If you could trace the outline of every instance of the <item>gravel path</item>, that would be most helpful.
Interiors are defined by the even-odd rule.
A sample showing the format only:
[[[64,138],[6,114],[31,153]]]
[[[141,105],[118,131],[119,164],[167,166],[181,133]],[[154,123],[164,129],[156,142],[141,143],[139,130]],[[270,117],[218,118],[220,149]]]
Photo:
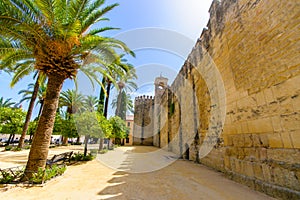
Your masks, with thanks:
[[[99,155],[96,160],[83,164],[69,166],[67,170],[63,176],[51,180],[42,187],[14,187],[0,193],[0,199],[4,199],[8,200],[12,199],[16,200],[20,199],[24,200],[29,199],[51,199],[56,200],[65,199],[88,200],[86,199],[132,200],[199,200],[203,199],[208,200],[236,200],[253,200],[273,199],[264,194],[254,191],[242,185],[227,179],[221,174],[209,169],[204,166],[187,161],[179,160],[171,153],[151,147],[120,147],[105,154]],[[64,147],[63,149],[56,148],[55,152],[69,151],[71,147]],[[7,157],[0,153],[1,163],[5,163]],[[22,160],[18,153],[18,159],[12,159],[16,154],[6,154],[13,160]],[[22,153],[25,160],[27,158],[25,150]],[[148,171],[145,173],[139,173],[144,171]]]

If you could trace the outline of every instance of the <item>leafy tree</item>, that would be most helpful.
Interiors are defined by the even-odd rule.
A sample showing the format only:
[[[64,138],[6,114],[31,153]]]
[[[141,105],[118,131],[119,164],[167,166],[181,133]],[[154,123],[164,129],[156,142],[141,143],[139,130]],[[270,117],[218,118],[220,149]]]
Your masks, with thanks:
[[[110,62],[116,58],[115,48],[119,48],[127,52],[131,51],[120,41],[114,39],[100,36],[98,34],[104,31],[114,29],[110,27],[91,29],[91,26],[100,21],[105,20],[104,15],[119,4],[113,4],[102,8],[104,1],[97,1],[87,0],[83,1],[73,0],[53,0],[49,1],[37,0],[5,0],[0,3],[0,58],[2,63],[9,62],[17,62],[29,57],[34,57],[35,61],[34,68],[46,74],[48,78],[47,91],[44,106],[32,144],[25,172],[28,177],[31,177],[33,171],[37,171],[39,167],[44,168],[46,163],[52,131],[59,99],[59,96],[64,80],[68,78],[75,78],[77,73],[89,55],[97,53],[101,55],[104,64]]]
[[[0,99],[0,108],[3,107],[11,107],[16,104],[14,103],[16,102],[11,102],[11,98],[5,100],[2,96]]]
[[[90,136],[96,136],[103,137],[101,127],[98,120],[99,114],[96,112],[85,111],[85,112],[79,114],[75,114],[74,117],[76,125],[78,132],[79,135],[84,135],[85,137],[85,138],[84,145],[85,143],[84,150],[84,154],[86,157],[87,153],[87,146]]]
[[[21,109],[17,108],[1,107],[0,108],[0,129],[1,133],[6,134],[10,134],[10,140],[16,134],[21,134],[22,132],[23,123],[25,118],[26,113]],[[8,143],[10,142],[9,140]]]
[[[36,130],[38,121],[37,119],[34,120],[29,123],[27,134],[31,135],[30,136],[30,143],[32,141],[32,137],[34,134]]]
[[[113,129],[112,125],[109,120],[105,119],[107,118],[102,115],[103,114],[98,114],[97,117],[99,123],[101,128],[100,139],[99,147],[99,151],[101,151],[103,148],[103,144],[101,140],[102,139],[105,137],[106,138],[111,138],[112,136],[112,127]]]
[[[116,116],[115,117],[111,117],[109,120],[112,126],[112,134],[110,138],[115,138],[116,142],[120,144],[121,139],[122,139],[126,138],[129,132],[129,130],[127,126],[126,125],[125,121],[120,118],[121,117]]]
[[[57,113],[54,125],[53,132],[54,135],[61,135],[65,138],[73,138],[78,137],[78,134],[76,126],[73,115],[69,116],[66,117],[66,119],[62,118],[60,114],[58,113]]]

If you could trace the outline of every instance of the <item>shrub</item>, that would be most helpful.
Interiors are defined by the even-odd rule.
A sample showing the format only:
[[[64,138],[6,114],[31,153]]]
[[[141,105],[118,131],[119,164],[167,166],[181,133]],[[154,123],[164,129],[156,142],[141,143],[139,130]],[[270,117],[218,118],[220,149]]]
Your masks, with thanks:
[[[21,177],[23,176],[24,172],[24,167],[23,169],[19,169],[14,171],[8,170],[2,170],[0,174],[0,184],[8,184],[14,182],[18,182]],[[10,169],[12,169],[11,167]]]
[[[88,155],[84,156],[84,154],[79,152],[77,153],[76,153],[72,156],[71,160],[78,161],[90,161],[94,159],[95,158],[90,152]]]
[[[32,147],[30,145],[26,145],[25,147],[24,145],[24,149],[30,149]]]
[[[2,177],[0,179],[0,183],[2,184],[6,184],[12,182],[14,178],[13,177],[9,172],[3,171],[2,172]]]
[[[100,154],[104,154],[108,152],[108,150],[106,149],[101,150],[99,152]]]
[[[15,147],[10,150],[15,151],[21,151],[22,149],[23,148]]]
[[[31,179],[32,182],[35,183],[39,184],[49,180],[59,175],[61,175],[65,172],[66,168],[66,166],[64,165],[60,166],[54,165],[50,168],[47,168],[44,170],[41,168],[38,169],[38,172],[34,173],[32,178]]]
[[[9,151],[14,147],[11,146],[5,146],[5,151]]]
[[[73,143],[71,144],[73,145],[82,145],[82,142],[75,142]]]

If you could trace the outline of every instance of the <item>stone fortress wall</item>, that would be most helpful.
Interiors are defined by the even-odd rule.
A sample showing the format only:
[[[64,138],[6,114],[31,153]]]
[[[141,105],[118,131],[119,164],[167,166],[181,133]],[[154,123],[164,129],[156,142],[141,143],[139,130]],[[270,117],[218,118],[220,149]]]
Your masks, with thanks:
[[[153,145],[166,149],[193,161],[201,163],[224,173],[234,180],[245,184],[255,189],[281,199],[300,199],[300,47],[300,2],[293,0],[214,0],[210,9],[210,20],[171,86],[161,87],[153,100],[137,100],[150,103],[143,104],[143,112],[139,102],[135,107],[135,122],[140,123],[145,113],[152,121],[147,129]],[[213,148],[208,155],[204,156],[205,147],[213,144]],[[138,126],[134,133],[141,133]]]

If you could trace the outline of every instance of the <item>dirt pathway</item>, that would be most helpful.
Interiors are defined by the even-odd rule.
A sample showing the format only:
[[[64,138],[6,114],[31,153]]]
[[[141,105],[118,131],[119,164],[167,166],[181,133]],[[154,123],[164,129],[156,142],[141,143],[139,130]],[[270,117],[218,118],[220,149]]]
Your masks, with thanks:
[[[96,160],[89,162],[85,164],[69,166],[64,175],[52,180],[41,187],[32,187],[28,188],[22,187],[15,187],[0,193],[0,199],[20,199],[24,200],[29,199],[53,199],[57,200],[64,199],[74,199],[83,200],[92,199],[129,200],[189,200],[214,199],[218,200],[227,199],[233,200],[248,199],[273,199],[263,194],[255,191],[227,179],[221,174],[211,170],[201,165],[192,162],[180,160],[176,160],[174,156],[168,152],[160,151],[156,152],[158,149],[146,147],[121,147],[102,155]],[[155,166],[150,168],[152,171],[145,173],[129,173],[136,172],[147,165]],[[160,162],[153,161],[161,155]],[[158,170],[152,170],[158,167],[161,168]],[[154,157],[153,158],[153,152],[157,153]],[[164,163],[164,167],[160,164],[162,162]]]

